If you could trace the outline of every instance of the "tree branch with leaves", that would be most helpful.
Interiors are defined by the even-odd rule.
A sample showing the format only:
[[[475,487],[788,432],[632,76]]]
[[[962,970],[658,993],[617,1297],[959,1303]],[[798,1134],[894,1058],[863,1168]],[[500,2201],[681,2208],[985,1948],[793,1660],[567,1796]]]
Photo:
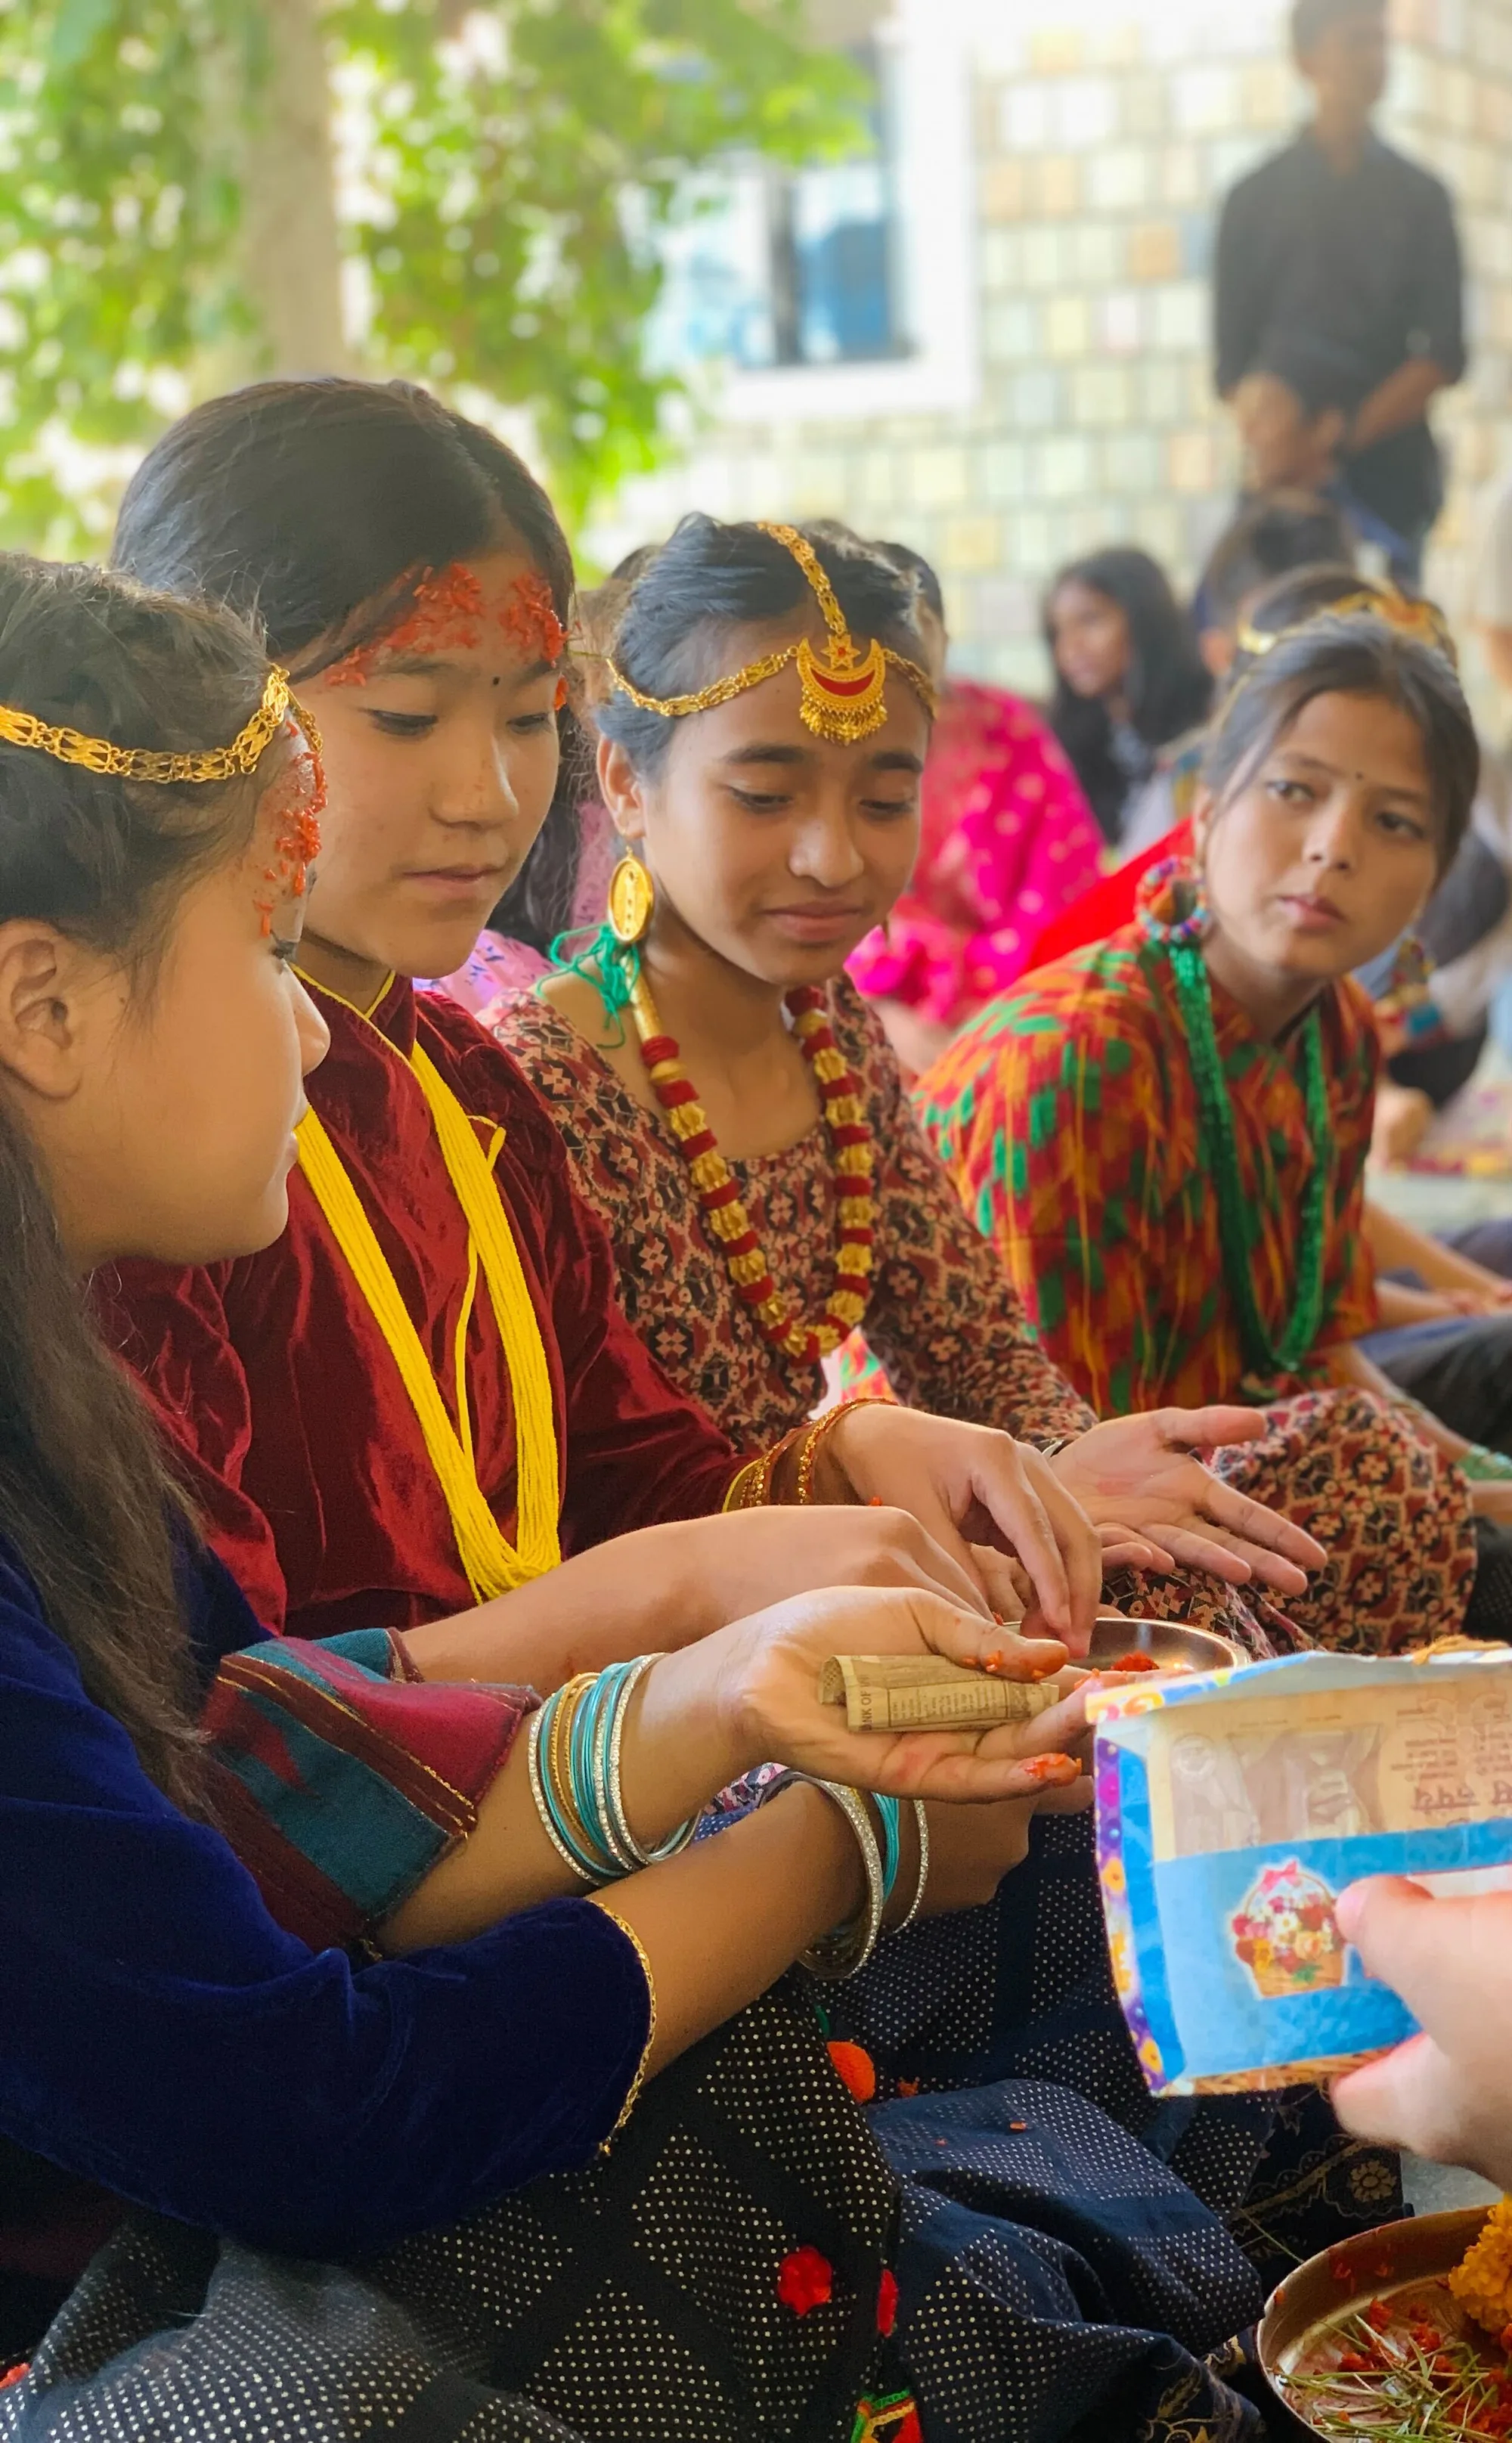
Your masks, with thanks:
[[[0,534],[9,542],[63,550],[99,542],[125,455],[148,443],[182,400],[265,372],[352,370],[406,375],[530,416],[546,473],[570,514],[659,457],[669,378],[647,369],[642,336],[661,284],[655,241],[690,173],[734,155],[797,163],[839,154],[859,139],[861,87],[847,61],[804,43],[797,0],[499,0],[484,8],[341,0],[0,0]]]

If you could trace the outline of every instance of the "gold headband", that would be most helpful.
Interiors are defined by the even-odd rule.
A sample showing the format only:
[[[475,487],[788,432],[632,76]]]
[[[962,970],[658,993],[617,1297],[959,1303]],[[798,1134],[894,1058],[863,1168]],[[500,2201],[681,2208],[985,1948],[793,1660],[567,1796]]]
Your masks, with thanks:
[[[287,672],[276,666],[270,670],[258,708],[228,745],[209,750],[180,752],[126,747],[64,727],[52,727],[26,710],[0,706],[0,741],[42,752],[58,761],[100,774],[161,784],[223,781],[253,772],[292,707],[315,754],[319,755],[319,736],[308,717],[291,697]]]
[[[884,689],[889,666],[906,678],[932,719],[937,711],[937,692],[925,670],[874,639],[865,655],[860,657],[829,579],[809,542],[792,526],[759,521],[761,529],[782,543],[797,560],[819,604],[829,640],[827,653],[816,653],[806,636],[695,692],[667,698],[652,698],[635,688],[610,658],[606,665],[614,687],[639,707],[671,720],[721,706],[795,663],[800,676],[800,716],[811,733],[830,743],[851,744],[882,728],[888,715]]]
[[[1458,655],[1451,633],[1439,608],[1425,598],[1409,597],[1393,588],[1365,586],[1335,602],[1321,605],[1292,626],[1271,633],[1261,632],[1247,621],[1236,633],[1237,651],[1260,658],[1277,645],[1323,619],[1346,617],[1357,613],[1367,613],[1444,654],[1457,670]]]

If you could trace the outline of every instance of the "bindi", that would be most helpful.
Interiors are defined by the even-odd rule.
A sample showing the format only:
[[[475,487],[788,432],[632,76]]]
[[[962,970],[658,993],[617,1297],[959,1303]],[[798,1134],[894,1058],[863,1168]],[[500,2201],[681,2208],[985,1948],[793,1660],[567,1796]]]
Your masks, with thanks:
[[[475,572],[462,563],[421,574],[407,608],[382,634],[355,649],[325,672],[328,685],[364,686],[381,662],[391,658],[440,654],[448,650],[475,651],[492,625],[508,638],[523,660],[556,663],[568,640],[547,582],[537,570],[529,570],[515,578],[504,590],[501,601],[492,606]]]

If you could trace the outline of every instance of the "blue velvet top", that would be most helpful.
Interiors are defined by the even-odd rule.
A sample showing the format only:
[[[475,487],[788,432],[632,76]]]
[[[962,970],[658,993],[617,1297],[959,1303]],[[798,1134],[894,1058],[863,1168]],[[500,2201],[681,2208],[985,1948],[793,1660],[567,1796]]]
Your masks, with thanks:
[[[468,1943],[358,1966],[338,1947],[315,1951],[275,1923],[248,1872],[218,1831],[186,1818],[149,1782],[122,1728],[85,1695],[73,1656],[47,1626],[36,1588],[0,1537],[0,2133],[69,2171],[186,2222],[300,2255],[340,2259],[380,2249],[411,2231],[459,2219],[505,2190],[585,2161],[615,2124],[647,2039],[648,1993],[635,1949],[604,1911],[575,1899],[531,1909]],[[199,1555],[186,1571],[187,1615],[207,1682],[225,1656],[260,1641],[257,1625],[221,1565]]]

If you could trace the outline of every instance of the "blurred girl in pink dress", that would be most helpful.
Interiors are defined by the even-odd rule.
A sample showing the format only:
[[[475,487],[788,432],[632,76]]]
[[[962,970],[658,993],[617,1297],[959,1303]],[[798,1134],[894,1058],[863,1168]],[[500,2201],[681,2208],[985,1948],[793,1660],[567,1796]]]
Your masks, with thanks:
[[[944,676],[948,643],[940,584],[929,563],[904,544],[879,546],[898,567],[914,575],[920,590],[919,614],[941,699],[922,788],[920,850],[909,887],[897,903],[886,927],[868,934],[848,962],[848,973],[877,1007],[904,1069],[920,1072],[981,1006],[1017,979],[1046,921],[1098,878],[1102,836],[1065,754],[1042,719],[1019,700],[995,688]]]

